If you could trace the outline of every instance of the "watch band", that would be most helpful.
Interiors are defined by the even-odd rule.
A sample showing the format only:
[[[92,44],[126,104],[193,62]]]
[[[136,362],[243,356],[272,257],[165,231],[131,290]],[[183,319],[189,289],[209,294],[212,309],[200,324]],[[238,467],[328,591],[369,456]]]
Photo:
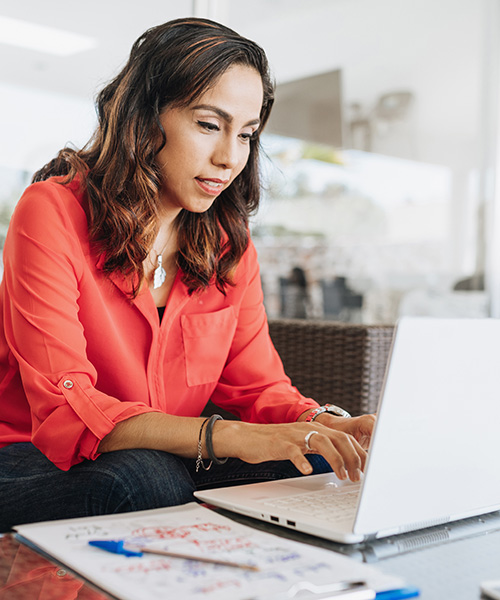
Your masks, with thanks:
[[[328,412],[336,416],[347,418],[351,418],[351,414],[340,407],[332,404],[326,404],[312,410],[308,415],[305,420],[307,422],[311,422],[315,420],[319,415],[325,413],[323,412]]]

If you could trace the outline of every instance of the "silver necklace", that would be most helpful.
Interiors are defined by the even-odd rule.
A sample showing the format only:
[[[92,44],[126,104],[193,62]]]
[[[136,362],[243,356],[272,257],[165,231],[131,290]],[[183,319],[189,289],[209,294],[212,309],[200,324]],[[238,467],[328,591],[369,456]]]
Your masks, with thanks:
[[[153,284],[153,288],[156,289],[160,288],[166,280],[166,272],[162,264],[162,254],[157,255],[157,266],[154,271]]]
[[[164,283],[167,275],[164,267],[163,266],[163,255],[171,239],[172,234],[171,233],[161,250],[157,255],[156,260],[156,266],[153,273],[153,289],[157,289],[161,287]]]

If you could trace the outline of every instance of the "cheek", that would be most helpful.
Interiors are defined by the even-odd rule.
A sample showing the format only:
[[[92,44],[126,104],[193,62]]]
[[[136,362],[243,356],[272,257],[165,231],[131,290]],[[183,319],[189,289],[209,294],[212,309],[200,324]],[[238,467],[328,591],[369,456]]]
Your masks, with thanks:
[[[179,148],[173,149],[171,148],[162,154],[158,162],[161,172],[163,178],[170,181],[174,178],[181,177],[185,169],[186,165],[189,165],[189,157],[187,153],[181,152]]]
[[[167,168],[178,168],[185,163],[188,164],[194,160],[196,161],[198,145],[187,135],[173,135],[171,134],[167,136],[166,145],[159,154],[159,159],[158,163],[160,167]]]
[[[241,155],[237,171],[237,175],[239,175],[244,169],[248,162],[250,155],[250,150],[249,148],[245,148]]]

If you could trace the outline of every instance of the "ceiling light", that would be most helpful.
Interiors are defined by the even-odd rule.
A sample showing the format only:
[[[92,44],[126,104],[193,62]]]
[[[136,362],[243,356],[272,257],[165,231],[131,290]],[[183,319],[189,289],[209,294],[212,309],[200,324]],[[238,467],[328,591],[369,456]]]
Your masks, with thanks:
[[[38,51],[60,56],[67,56],[88,50],[97,46],[97,41],[89,37],[74,33],[9,17],[0,16],[0,44],[7,44]]]

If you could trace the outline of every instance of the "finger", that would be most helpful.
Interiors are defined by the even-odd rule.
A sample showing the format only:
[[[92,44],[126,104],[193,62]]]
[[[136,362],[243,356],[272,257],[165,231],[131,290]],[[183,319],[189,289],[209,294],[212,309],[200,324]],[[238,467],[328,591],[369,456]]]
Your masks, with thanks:
[[[341,457],[344,463],[344,467],[347,471],[350,479],[353,481],[359,481],[361,477],[361,473],[364,468],[366,457],[366,453],[356,440],[350,435],[338,432],[335,432],[335,434],[331,433],[329,437],[327,438],[331,445]]]
[[[333,416],[331,422],[325,423],[325,426],[334,431],[342,431],[353,436],[360,444],[363,449],[367,449],[376,421],[376,415],[370,414],[352,418],[350,419],[337,419],[335,421]]]
[[[358,455],[361,461],[361,471],[364,471],[366,465],[367,455],[366,449],[363,446],[356,438],[352,436],[348,436],[351,443],[354,449]]]
[[[322,454],[330,463],[335,470],[334,465],[332,462],[336,464],[337,471],[342,472],[342,465],[349,473],[349,477],[354,481],[360,480],[361,475],[360,471],[364,471],[367,457],[366,451],[353,435],[351,431],[339,431],[325,426],[317,426],[318,432],[309,437],[309,446],[315,451]],[[320,439],[319,443],[322,450],[318,450],[317,444],[313,445],[312,441],[316,438],[318,434],[324,434],[324,438],[331,443],[324,446],[324,442]],[[336,449],[338,453],[332,453],[330,446]],[[324,455],[326,451],[329,455]],[[339,460],[339,454],[342,461]],[[350,422],[350,419],[345,420]]]
[[[352,428],[346,428],[343,432],[347,434],[354,448],[358,454],[362,462],[361,469],[363,472],[365,467],[367,456],[366,450],[368,449],[371,438],[372,427],[368,427],[368,431],[363,430],[359,426]],[[331,436],[332,440],[336,438]],[[371,425],[370,421],[367,422]]]
[[[352,435],[358,440],[366,436],[371,436],[375,425],[376,419],[371,415],[366,415],[355,420],[353,419],[351,423],[347,424],[343,431]]]
[[[364,418],[362,425],[359,430],[360,436],[371,436],[374,430],[376,422],[376,415],[367,415],[365,420]]]
[[[329,437],[320,433],[318,433],[311,437],[309,441],[309,445],[313,452],[320,454],[325,458],[339,478],[339,479],[344,480],[349,476],[346,470],[344,457],[332,443]]]
[[[365,457],[366,453],[359,445],[354,438],[350,436],[338,438],[334,439],[333,444],[336,449],[343,457],[345,467],[352,482],[361,480],[361,474],[364,468]]]
[[[291,444],[289,453],[288,458],[294,465],[302,474],[307,475],[311,473],[313,469],[311,465],[299,448],[298,446]]]
[[[370,445],[371,439],[371,435],[362,435],[359,440],[359,443],[364,450],[368,450]]]

